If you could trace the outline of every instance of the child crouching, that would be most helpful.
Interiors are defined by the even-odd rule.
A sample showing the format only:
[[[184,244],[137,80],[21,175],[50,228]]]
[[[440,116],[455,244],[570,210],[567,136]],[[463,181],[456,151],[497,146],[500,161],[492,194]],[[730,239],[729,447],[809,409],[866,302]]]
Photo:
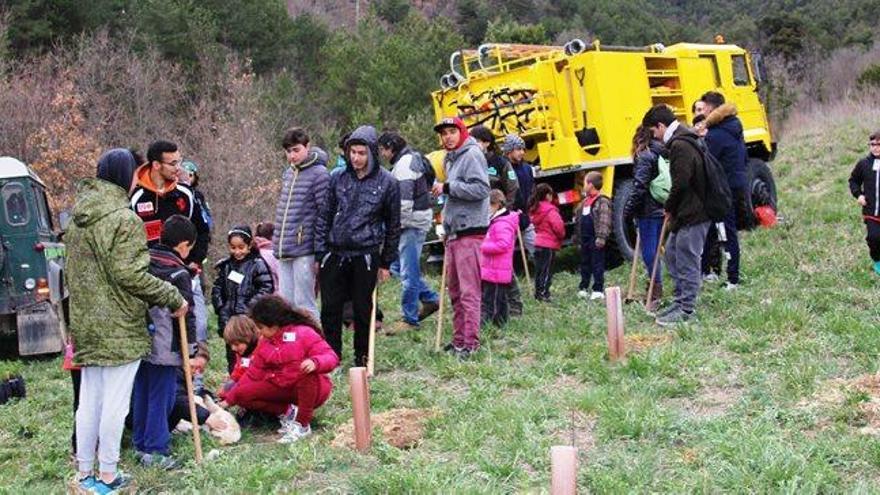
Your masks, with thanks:
[[[235,362],[233,368],[228,377],[218,392],[218,396],[224,400],[226,395],[244,375],[250,366],[252,355],[258,344],[260,334],[255,323],[248,317],[241,314],[231,317],[224,330],[223,336],[227,345],[235,354]]]
[[[504,192],[494,189],[490,193],[490,225],[481,246],[481,254],[480,265],[482,284],[481,315],[481,325],[491,322],[498,326],[503,326],[507,321],[509,316],[508,295],[513,277],[513,255],[519,222],[519,214],[506,209]]]
[[[279,416],[282,428],[278,431],[284,435],[279,439],[280,444],[294,442],[311,434],[310,424],[315,410],[326,402],[332,390],[332,383],[327,374],[339,365],[339,358],[322,336],[320,326],[309,314],[290,307],[284,299],[276,294],[258,298],[249,312],[261,335],[248,367],[239,381],[225,395],[225,402],[229,405],[237,405],[250,411],[259,411]]]

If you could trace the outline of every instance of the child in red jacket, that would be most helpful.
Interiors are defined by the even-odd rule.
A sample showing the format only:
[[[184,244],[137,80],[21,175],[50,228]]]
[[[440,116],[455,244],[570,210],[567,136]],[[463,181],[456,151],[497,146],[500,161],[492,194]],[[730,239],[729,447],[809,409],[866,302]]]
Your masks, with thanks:
[[[307,313],[291,308],[284,299],[276,294],[260,297],[253,305],[249,313],[261,335],[246,372],[234,387],[226,393],[225,402],[229,405],[237,405],[245,409],[278,415],[282,426],[279,432],[284,434],[278,441],[282,443],[294,442],[311,434],[310,423],[315,409],[324,404],[330,396],[333,384],[327,375],[339,365],[339,358],[323,338],[320,325]]]
[[[248,317],[244,315],[236,315],[231,317],[224,330],[223,335],[226,344],[232,349],[236,356],[233,368],[228,378],[222,385],[217,395],[224,400],[226,395],[244,375],[249,367],[252,359],[252,355],[258,344],[260,334],[255,323]]]
[[[537,185],[529,201],[529,216],[536,231],[535,248],[535,298],[539,301],[550,302],[550,288],[552,281],[552,264],[555,254],[561,247],[566,234],[565,227],[558,209],[553,203],[554,193],[551,187],[545,182]]]

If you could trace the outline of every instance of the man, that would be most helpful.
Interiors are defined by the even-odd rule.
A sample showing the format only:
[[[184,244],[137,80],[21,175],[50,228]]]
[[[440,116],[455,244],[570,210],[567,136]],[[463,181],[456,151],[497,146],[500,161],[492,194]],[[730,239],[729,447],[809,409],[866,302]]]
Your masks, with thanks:
[[[377,134],[373,126],[361,126],[355,130],[345,142],[346,168],[343,172],[331,175],[326,199],[316,221],[315,238],[315,250],[320,269],[322,308],[320,314],[325,337],[338,356],[342,357],[342,339],[343,307],[346,300],[351,300],[353,309],[355,366],[365,366],[368,360],[369,325],[372,307],[372,294],[377,282],[385,282],[390,276],[389,267],[398,257],[398,246],[400,238],[400,188],[396,179],[380,166],[377,145]]]
[[[737,289],[739,282],[739,267],[741,255],[737,229],[738,216],[746,216],[738,212],[746,203],[747,178],[746,171],[748,157],[744,139],[742,122],[738,119],[735,105],[725,103],[724,95],[711,91],[704,94],[701,99],[704,107],[706,135],[705,140],[708,149],[724,168],[735,206],[730,209],[723,222],[725,236],[719,236],[719,226],[712,226],[707,237],[706,245],[710,245],[719,238],[725,246],[729,259],[727,265],[727,281],[724,288],[728,290]],[[708,260],[704,251],[704,266],[708,266]]]
[[[665,207],[670,235],[666,244],[666,263],[674,282],[674,302],[657,316],[656,323],[662,326],[676,325],[693,319],[696,300],[701,285],[700,258],[710,222],[704,210],[704,203],[706,191],[706,179],[702,153],[694,143],[686,140],[698,140],[697,134],[679,123],[671,109],[665,105],[656,105],[645,113],[642,123],[643,127],[651,129],[654,138],[665,142],[669,151],[671,186]]]
[[[117,471],[124,420],[128,412],[133,384],[141,360],[151,349],[150,336],[146,329],[146,317],[149,306],[168,307],[176,318],[187,313],[188,305],[175,287],[149,274],[148,269],[150,260],[143,225],[129,208],[128,194],[134,187],[135,158],[129,150],[116,149],[106,152],[99,161],[96,179],[84,179],[78,185],[72,223],[65,237],[68,255],[66,268],[70,300],[70,333],[77,347],[72,364],[82,367],[82,380],[76,418],[77,461],[79,489],[84,492],[107,493],[127,486],[131,479]],[[96,450],[99,463],[99,475],[93,475]]]
[[[426,180],[422,157],[408,146],[404,138],[395,132],[386,132],[380,136],[378,142],[380,155],[392,165],[392,174],[399,182],[401,205],[400,217],[401,229],[399,248],[399,270],[402,286],[401,306],[403,319],[385,332],[391,335],[413,329],[418,329],[420,321],[439,309],[439,295],[431,290],[420,274],[420,261],[422,249],[428,231],[433,223],[433,213],[429,188]]]
[[[519,211],[519,227],[522,237],[523,246],[531,256],[534,252],[534,244],[536,235],[535,228],[531,223],[528,211],[528,203],[534,187],[534,177],[532,165],[524,161],[525,149],[525,143],[518,135],[508,134],[502,145],[502,151],[512,167],[517,179],[517,189],[514,195],[514,201],[510,210]],[[509,299],[508,303],[510,316],[521,316],[523,311],[521,292],[515,277],[514,278],[508,295]]]
[[[178,147],[175,143],[159,140],[149,146],[147,154],[147,163],[137,169],[136,176],[137,184],[131,196],[130,204],[132,209],[144,223],[149,247],[154,247],[159,241],[164,221],[173,215],[180,214],[187,218],[195,225],[197,232],[197,240],[186,260],[188,267],[197,273],[201,273],[201,266],[206,258],[210,240],[210,231],[200,206],[191,188],[179,182],[182,160]]]
[[[489,183],[486,160],[476,140],[469,136],[467,127],[459,117],[442,119],[434,128],[439,135],[446,152],[444,163],[447,182],[436,182],[432,191],[435,197],[445,194],[447,198],[443,210],[443,228],[446,245],[445,259],[447,282],[453,309],[453,341],[444,349],[462,359],[466,359],[479,349],[479,338],[481,307],[480,246],[488,227],[489,217]]]
[[[275,224],[277,231],[273,238],[274,253],[279,262],[279,292],[293,307],[304,309],[313,315],[317,321],[320,317],[317,306],[315,256],[315,229],[318,213],[325,203],[330,176],[327,167],[327,154],[319,148],[310,146],[310,137],[300,127],[287,130],[282,140],[282,146],[289,164],[282,177],[282,186],[276,209]]]

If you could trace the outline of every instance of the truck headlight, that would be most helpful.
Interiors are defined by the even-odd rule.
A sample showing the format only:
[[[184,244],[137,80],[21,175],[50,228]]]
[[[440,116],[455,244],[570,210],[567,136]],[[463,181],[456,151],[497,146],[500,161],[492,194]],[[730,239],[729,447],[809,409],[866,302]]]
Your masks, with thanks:
[[[36,287],[36,283],[35,279],[31,278],[29,278],[25,280],[24,285],[27,290],[32,290]]]

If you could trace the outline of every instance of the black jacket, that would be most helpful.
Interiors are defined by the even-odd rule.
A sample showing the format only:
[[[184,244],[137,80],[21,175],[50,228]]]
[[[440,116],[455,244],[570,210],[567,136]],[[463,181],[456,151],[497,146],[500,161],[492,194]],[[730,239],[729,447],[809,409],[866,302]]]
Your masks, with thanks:
[[[856,198],[861,195],[865,195],[866,205],[862,209],[863,215],[876,217],[880,217],[880,203],[878,203],[878,198],[880,191],[880,157],[876,157],[870,153],[868,156],[862,159],[856,164],[851,173],[849,180],[849,186],[851,194]]]
[[[160,279],[168,282],[174,285],[190,306],[185,318],[187,327],[187,338],[191,347],[196,345],[196,322],[194,314],[194,307],[192,285],[192,274],[177,253],[170,248],[160,243],[150,249],[150,258],[149,273]],[[151,353],[144,359],[152,364],[164,366],[180,366],[182,362],[178,319],[173,317],[167,308],[151,307],[149,311],[151,322]]]
[[[344,256],[356,256],[381,252],[379,266],[387,269],[398,257],[398,247],[401,230],[400,221],[401,201],[398,181],[386,170],[379,166],[376,131],[371,126],[361,126],[353,132],[346,143],[346,150],[354,143],[366,143],[370,150],[367,175],[359,179],[347,158],[346,170],[331,176],[326,200],[316,222],[316,257],[322,261],[326,254],[333,253]]]
[[[707,133],[705,139],[708,149],[718,160],[724,168],[729,185],[732,190],[740,190],[747,187],[747,151],[744,138],[742,121],[737,117],[736,107],[732,104],[725,104],[712,111],[706,119]]]
[[[669,226],[670,232],[675,232],[682,227],[698,224],[709,221],[703,203],[706,192],[706,184],[705,167],[702,154],[697,148],[685,140],[675,138],[681,136],[686,136],[696,140],[700,139],[692,130],[681,124],[674,132],[672,138],[666,145],[669,151],[671,186],[664,210],[670,215]]]
[[[667,152],[660,141],[652,140],[648,148],[637,154],[633,169],[633,190],[624,207],[624,218],[647,218],[663,216],[663,204],[654,199],[650,192],[650,184],[659,175],[658,161],[660,156]]]
[[[246,314],[251,303],[259,296],[273,293],[275,290],[271,273],[266,263],[255,248],[249,255],[239,261],[229,257],[219,262],[216,266],[217,275],[212,290],[212,304],[218,317],[218,329],[221,335],[230,317],[235,315]]]
[[[507,158],[492,152],[486,153],[490,189],[497,189],[504,192],[508,209],[519,210],[517,201],[518,197],[519,185],[518,179],[515,171]]]

